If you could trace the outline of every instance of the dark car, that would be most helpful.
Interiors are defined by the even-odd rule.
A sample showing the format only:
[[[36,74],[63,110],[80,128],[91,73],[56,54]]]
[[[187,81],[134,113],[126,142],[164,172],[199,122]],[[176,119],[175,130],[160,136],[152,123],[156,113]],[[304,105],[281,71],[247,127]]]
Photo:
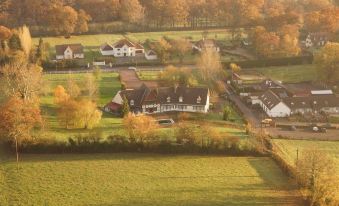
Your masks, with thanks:
[[[327,133],[327,129],[323,127],[321,128],[320,128],[319,132],[323,133]]]

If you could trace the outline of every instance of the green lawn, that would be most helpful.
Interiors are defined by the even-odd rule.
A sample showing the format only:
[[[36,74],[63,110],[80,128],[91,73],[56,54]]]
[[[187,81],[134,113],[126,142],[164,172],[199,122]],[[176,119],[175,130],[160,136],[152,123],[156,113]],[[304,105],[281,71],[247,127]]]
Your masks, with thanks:
[[[252,70],[254,70],[262,74],[267,77],[280,81],[287,83],[296,83],[304,81],[311,81],[316,80],[317,75],[316,74],[316,67],[313,65],[309,64],[307,65],[290,66],[272,67],[256,68]]]
[[[154,205],[169,206],[175,206],[179,205],[192,206],[226,205],[231,206],[258,206],[299,205],[297,193],[276,164],[270,158],[240,157],[186,156],[168,156],[141,154],[100,154],[96,155],[24,155],[21,160],[18,171],[13,159],[0,163],[0,206],[14,205],[18,206],[35,205],[73,205],[77,206],[90,205],[106,206],[111,205],[127,206],[131,205],[146,206]]]
[[[301,154],[303,150],[308,149],[318,149],[322,151],[328,152],[330,154],[335,158],[338,163],[338,169],[339,167],[339,142],[337,141],[319,141],[297,140],[293,140],[273,139],[274,143],[279,147],[280,151],[279,151],[281,156],[293,166],[295,162],[297,157],[297,150],[299,150],[299,155]]]
[[[62,128],[59,124],[57,120],[56,113],[56,106],[54,103],[53,91],[57,85],[61,85],[66,88],[67,83],[67,79],[71,76],[77,83],[82,89],[84,84],[86,74],[50,74],[48,75],[44,75],[44,80],[46,81],[49,88],[50,92],[47,96],[43,96],[41,99],[42,112],[47,121],[46,135],[50,137],[54,137],[61,140],[64,140],[70,137],[80,134],[87,134],[89,131],[81,129],[71,130],[67,130]],[[110,102],[120,88],[121,86],[118,77],[118,73],[102,73],[100,81],[98,79],[99,89],[100,93],[98,101],[98,106],[103,106],[109,102]],[[89,132],[102,132],[105,137],[112,134],[122,133],[121,128],[122,122],[121,118],[116,118],[109,114],[105,114],[102,119],[99,126]]]
[[[61,36],[59,37],[49,37],[43,38],[44,42],[48,42],[51,47],[61,44],[68,44],[79,43],[83,44],[87,48],[95,48],[99,49],[100,45],[104,44],[106,42],[112,43],[119,40],[125,36],[135,41],[139,42],[143,42],[147,39],[154,40],[159,40],[161,37],[166,36],[173,39],[184,38],[189,38],[195,41],[202,39],[202,35],[203,31],[170,31],[166,32],[156,32],[134,33],[127,33],[126,35],[118,34],[100,34],[90,35],[72,36],[71,38],[67,39]],[[223,29],[217,30],[209,30],[209,37],[219,40],[229,40],[231,37],[230,33]],[[33,40],[36,45],[40,38],[34,38]]]

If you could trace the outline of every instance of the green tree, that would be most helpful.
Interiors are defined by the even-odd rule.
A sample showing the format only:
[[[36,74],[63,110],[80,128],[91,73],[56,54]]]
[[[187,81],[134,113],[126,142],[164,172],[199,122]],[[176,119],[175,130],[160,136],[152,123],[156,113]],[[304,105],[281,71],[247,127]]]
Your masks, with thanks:
[[[229,121],[230,119],[231,113],[232,115],[232,110],[230,106],[228,105],[227,104],[224,108],[223,113],[223,120],[225,121]]]
[[[130,112],[129,102],[128,101],[126,97],[124,95],[123,99],[122,112],[121,110],[122,114],[122,118],[123,117],[127,116]]]

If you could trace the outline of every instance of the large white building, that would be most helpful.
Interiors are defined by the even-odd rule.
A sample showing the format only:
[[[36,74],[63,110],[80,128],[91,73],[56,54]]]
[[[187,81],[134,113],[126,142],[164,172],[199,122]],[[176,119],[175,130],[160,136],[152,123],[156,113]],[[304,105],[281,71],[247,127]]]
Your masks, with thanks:
[[[150,88],[143,84],[139,89],[133,90],[129,90],[119,91],[110,104],[105,105],[105,111],[109,112],[109,111],[113,112],[121,107],[123,103],[124,99],[128,101],[129,106],[132,112],[137,113],[141,113],[148,114],[168,112],[172,111],[183,112],[192,112],[207,113],[209,110],[210,97],[209,96],[209,90],[206,88],[170,87]]]
[[[122,39],[117,42],[113,44],[106,43],[100,47],[100,51],[103,56],[125,57],[133,57],[139,54],[143,54],[145,53],[144,48],[141,44],[135,43],[127,39]]]

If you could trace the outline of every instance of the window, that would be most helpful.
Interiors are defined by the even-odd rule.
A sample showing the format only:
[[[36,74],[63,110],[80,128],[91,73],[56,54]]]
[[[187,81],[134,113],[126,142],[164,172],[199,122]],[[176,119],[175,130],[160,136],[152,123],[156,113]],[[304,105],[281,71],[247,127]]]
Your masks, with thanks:
[[[179,102],[183,102],[183,97],[181,95],[179,98]]]
[[[167,102],[170,103],[171,102],[171,98],[169,97],[167,97]]]
[[[200,104],[201,103],[201,99],[200,95],[197,99],[197,103]]]
[[[130,103],[131,106],[134,106],[134,100],[131,100]]]

